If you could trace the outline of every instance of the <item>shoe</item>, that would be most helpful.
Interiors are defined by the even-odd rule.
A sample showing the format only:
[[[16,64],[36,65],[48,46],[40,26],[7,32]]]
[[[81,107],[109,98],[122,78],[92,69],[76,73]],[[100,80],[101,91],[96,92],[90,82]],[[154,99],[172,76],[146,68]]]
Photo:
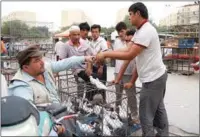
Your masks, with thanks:
[[[131,133],[132,132],[136,132],[137,130],[141,129],[141,125],[138,123],[133,124],[130,128]]]
[[[130,129],[131,132],[134,132],[140,129],[141,129],[141,127],[140,123],[138,119],[131,119],[133,120],[129,121]]]

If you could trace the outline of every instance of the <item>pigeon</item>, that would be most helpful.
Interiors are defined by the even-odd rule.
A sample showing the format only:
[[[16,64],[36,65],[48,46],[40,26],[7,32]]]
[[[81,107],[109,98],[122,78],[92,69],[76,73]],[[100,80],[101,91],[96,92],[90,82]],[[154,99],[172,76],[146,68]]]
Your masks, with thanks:
[[[80,136],[95,136],[94,131],[95,133],[95,129],[91,126],[87,124],[84,124],[78,121],[78,120],[76,121],[77,125],[77,129],[79,133]]]
[[[119,106],[119,117],[124,120],[127,120],[128,118],[127,113],[119,104],[118,108]]]
[[[113,129],[121,128],[123,125],[123,124],[118,118],[116,119],[111,118],[109,115],[105,115],[104,118],[107,122],[112,128]]]
[[[103,104],[103,96],[101,94],[98,94],[94,95],[93,99],[92,104],[98,105]]]
[[[93,109],[88,107],[87,106],[87,102],[85,102],[82,107],[84,111],[88,113],[92,113],[93,111]]]
[[[103,130],[102,128],[103,132],[103,136],[111,136],[112,134],[110,128],[106,125],[108,124],[106,120],[104,118],[103,120]]]
[[[108,90],[106,86],[101,82],[100,82],[98,78],[96,79],[94,79],[91,75],[90,77],[90,81],[94,86],[95,84],[97,88],[100,89]]]

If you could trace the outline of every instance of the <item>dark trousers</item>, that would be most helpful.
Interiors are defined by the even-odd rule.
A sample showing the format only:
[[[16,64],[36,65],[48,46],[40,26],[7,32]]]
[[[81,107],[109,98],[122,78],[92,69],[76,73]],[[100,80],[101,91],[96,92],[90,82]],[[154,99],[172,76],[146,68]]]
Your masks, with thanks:
[[[164,98],[166,86],[167,77],[167,73],[165,73],[159,78],[151,82],[145,83],[142,84],[142,89],[140,93],[140,100],[139,111],[141,126],[142,126],[143,136],[155,136],[154,129],[155,126],[158,133],[157,135],[160,136],[167,136],[169,135],[168,130],[168,119],[164,103]]]
[[[93,96],[97,94],[98,93],[102,94],[104,101],[106,100],[106,94],[105,90],[98,90],[95,86],[90,83],[90,80],[88,76],[85,72],[84,70],[82,71],[79,73],[78,72],[78,77],[82,78],[86,83],[87,81],[86,90],[87,90],[86,93],[86,98],[90,101],[92,101],[93,100]],[[93,66],[93,72],[92,76],[95,78],[99,78],[97,79],[104,81],[101,83],[106,84],[107,76],[107,67],[105,64],[103,68],[103,72],[102,76],[98,76],[97,71],[98,73],[98,68],[95,66]]]

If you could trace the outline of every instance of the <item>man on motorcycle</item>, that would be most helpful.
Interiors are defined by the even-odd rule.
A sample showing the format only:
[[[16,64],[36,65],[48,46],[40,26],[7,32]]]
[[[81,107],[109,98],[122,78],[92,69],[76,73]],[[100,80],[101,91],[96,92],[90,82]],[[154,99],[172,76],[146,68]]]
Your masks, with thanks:
[[[90,56],[73,56],[69,58],[64,59],[60,61],[54,62],[44,63],[43,59],[42,58],[43,52],[40,51],[37,46],[31,46],[21,51],[20,51],[16,57],[18,61],[20,68],[12,79],[8,89],[8,94],[11,95],[22,97],[31,102],[35,105],[44,104],[57,104],[58,106],[61,104],[60,99],[58,94],[58,90],[56,86],[54,77],[53,73],[57,73],[61,71],[67,70],[86,61],[88,62],[92,62],[92,57]],[[65,123],[63,123],[65,126],[70,124]],[[63,116],[63,114],[62,114],[57,117]]]
[[[58,94],[58,90],[55,84],[55,80],[53,74],[62,71],[67,70],[75,66],[76,65],[83,63],[86,61],[88,62],[92,61],[92,57],[90,56],[75,56],[61,60],[56,62],[44,63],[43,59],[42,58],[43,52],[42,52],[35,46],[30,46],[24,50],[20,51],[16,57],[20,66],[20,68],[15,75],[11,81],[9,88],[9,94],[12,95],[19,96],[28,100],[32,102],[37,105],[37,104],[52,103],[60,103],[60,100]]]

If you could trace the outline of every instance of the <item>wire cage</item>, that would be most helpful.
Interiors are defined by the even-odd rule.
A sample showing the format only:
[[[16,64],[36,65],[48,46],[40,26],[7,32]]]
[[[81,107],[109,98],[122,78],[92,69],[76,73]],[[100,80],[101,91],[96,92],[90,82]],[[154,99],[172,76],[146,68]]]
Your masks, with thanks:
[[[61,75],[58,83],[60,83],[59,93],[61,102],[67,106],[68,110],[67,110],[69,114],[78,114],[78,117],[75,119],[76,123],[76,129],[75,134],[78,136],[130,136],[132,130],[132,126],[130,122],[131,120],[131,114],[128,105],[127,101],[128,97],[125,93],[116,93],[114,85],[107,85],[107,90],[105,90],[106,95],[106,99],[104,101],[102,94],[103,91],[90,83],[84,82],[82,81],[77,84],[76,80],[72,75],[68,74],[68,80],[65,79],[67,75]],[[93,100],[88,99],[87,93],[96,92],[95,96],[93,93]],[[121,98],[122,99],[116,100],[116,96],[120,94]]]

